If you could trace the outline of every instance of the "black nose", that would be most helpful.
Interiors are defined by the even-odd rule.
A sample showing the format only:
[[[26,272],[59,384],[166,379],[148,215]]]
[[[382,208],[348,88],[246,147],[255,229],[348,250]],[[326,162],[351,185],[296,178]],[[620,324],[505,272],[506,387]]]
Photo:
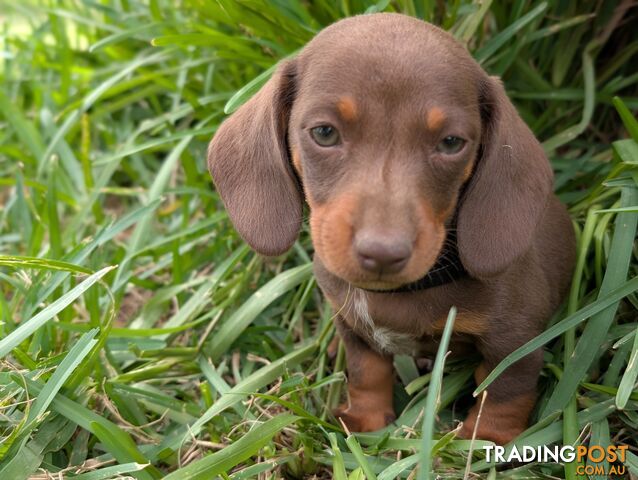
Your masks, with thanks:
[[[410,257],[412,252],[412,247],[411,243],[401,236],[397,235],[376,233],[364,231],[356,234],[354,245],[355,251],[359,262],[362,268],[368,271],[376,273],[396,273],[403,269]]]

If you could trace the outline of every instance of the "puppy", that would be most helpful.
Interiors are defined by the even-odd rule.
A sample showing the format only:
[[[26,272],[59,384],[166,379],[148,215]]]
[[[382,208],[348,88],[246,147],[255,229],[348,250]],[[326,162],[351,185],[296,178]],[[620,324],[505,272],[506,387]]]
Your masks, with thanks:
[[[569,216],[552,191],[553,172],[540,145],[513,107],[498,79],[488,76],[453,37],[433,25],[399,14],[373,14],[344,19],[320,32],[295,59],[283,62],[259,92],[221,125],[209,147],[208,165],[229,216],[245,242],[264,255],[281,255],[295,242],[301,225],[303,201],[309,206],[315,273],[319,285],[334,309],[337,330],[346,348],[349,402],[336,412],[352,431],[375,431],[396,419],[392,404],[393,354],[428,355],[435,351],[450,306],[458,307],[451,352],[461,354],[476,350],[483,358],[474,375],[478,383],[508,354],[540,333],[568,290],[575,254],[575,240]],[[525,429],[536,398],[536,383],[542,363],[540,350],[517,362],[490,385],[476,435],[505,445]],[[477,422],[478,405],[473,406],[459,433],[470,438]]]

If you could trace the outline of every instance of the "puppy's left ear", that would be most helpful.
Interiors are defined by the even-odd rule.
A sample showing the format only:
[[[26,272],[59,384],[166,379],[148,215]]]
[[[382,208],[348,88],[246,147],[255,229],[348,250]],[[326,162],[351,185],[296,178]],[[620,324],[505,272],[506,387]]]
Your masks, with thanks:
[[[462,262],[470,274],[478,278],[486,278],[503,271],[530,248],[535,231],[548,203],[553,185],[553,173],[543,149],[529,128],[520,117],[507,96],[501,81],[494,77],[486,77],[481,89],[482,126],[482,143],[474,174],[461,200],[457,229],[459,251]]]

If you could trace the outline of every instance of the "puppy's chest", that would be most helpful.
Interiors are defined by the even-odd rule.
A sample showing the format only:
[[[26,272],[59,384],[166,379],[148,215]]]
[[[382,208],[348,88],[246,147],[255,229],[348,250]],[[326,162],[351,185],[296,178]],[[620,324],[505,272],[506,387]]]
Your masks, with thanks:
[[[352,300],[352,307],[346,316],[346,320],[350,326],[357,334],[366,339],[369,345],[380,352],[416,356],[423,352],[424,335],[418,322],[411,321],[400,312],[396,311],[395,315],[381,314],[372,310],[365,292],[355,288]]]

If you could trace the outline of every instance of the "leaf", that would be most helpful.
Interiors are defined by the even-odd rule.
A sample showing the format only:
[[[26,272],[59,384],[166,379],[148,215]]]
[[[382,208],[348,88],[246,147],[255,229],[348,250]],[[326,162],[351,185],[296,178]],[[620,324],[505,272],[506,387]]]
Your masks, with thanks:
[[[486,389],[501,373],[514,363],[587,319],[613,305],[621,299],[638,289],[638,276],[608,294],[583,308],[548,329],[540,335],[531,340],[510,354],[498,364],[480,385],[474,390],[474,396],[476,396]],[[579,383],[581,377],[574,382]],[[552,413],[548,409],[546,413]],[[564,375],[562,378],[570,377]],[[560,406],[558,410],[563,409]]]
[[[142,66],[158,62],[165,58],[164,52],[159,52],[154,55],[144,56],[132,61],[123,68],[116,70],[116,73],[96,87],[86,95],[80,108],[72,113],[67,118],[54,134],[46,150],[40,158],[39,170],[40,175],[50,156],[57,148],[58,143],[81,117],[81,113],[88,111],[91,107],[108,89],[112,87],[133,71]]]
[[[269,79],[277,68],[278,64],[275,64],[264,71],[240,89],[230,98],[224,107],[224,112],[227,116],[237,110],[240,106],[251,98]]]
[[[253,96],[270,78],[278,66],[283,62],[291,58],[293,58],[298,54],[299,50],[296,50],[276,64],[271,66],[256,77],[240,89],[229,99],[224,107],[224,113],[228,115],[236,111],[239,107]]]
[[[49,259],[45,259],[34,257],[22,256],[0,255],[0,266],[6,266],[14,268],[21,268],[26,269],[30,268],[48,270],[63,271],[89,275],[95,272],[84,267],[68,262]]]
[[[219,330],[212,338],[210,345],[209,355],[214,360],[218,359],[232,344],[264,309],[285,293],[309,278],[312,273],[312,264],[305,264],[283,272],[271,280],[257,291],[235,312],[224,322]]]
[[[333,474],[334,480],[347,480],[347,474],[344,463],[343,456],[338,445],[336,434],[334,432],[330,432],[328,435],[333,455],[334,455]]]
[[[636,380],[638,377],[638,329],[636,329],[630,359],[621,380],[616,397],[616,405],[618,409],[623,410],[627,405],[627,403],[635,388]]]
[[[456,307],[452,307],[449,312],[436,356],[424,408],[424,414],[422,430],[422,441],[419,456],[419,461],[418,480],[429,480],[432,476],[432,468],[433,462],[432,455],[435,444],[433,438],[436,416],[438,409],[437,404],[440,398],[443,375],[444,365],[449,343],[452,333],[457,311]]]
[[[624,284],[632,256],[632,246],[635,241],[636,230],[638,223],[638,213],[622,212],[616,218],[614,235],[610,247],[607,268],[599,293],[603,298],[580,310],[581,313],[595,305],[605,304],[605,308],[592,312],[590,320],[585,327],[576,346],[575,350],[569,361],[565,365],[564,370],[570,374],[562,376],[546,404],[541,417],[547,416],[557,410],[561,410],[572,397],[595,359],[600,346],[604,341],[610,327],[613,322],[619,301],[624,295],[609,303],[608,300],[638,281],[638,276]],[[621,189],[621,207],[638,204],[638,189],[630,187]],[[566,319],[548,330],[543,336],[555,327],[566,323]],[[572,320],[579,312],[570,317]]]
[[[30,409],[27,421],[30,422],[35,420],[46,411],[50,404],[53,400],[66,381],[75,369],[89,353],[91,349],[97,342],[94,338],[99,329],[92,329],[81,337],[70,350],[48,380]]]
[[[231,390],[221,396],[194,424],[166,436],[162,442],[155,450],[156,454],[166,449],[175,451],[185,442],[199,434],[205,424],[228,408],[238,403],[247,396],[269,384],[282,375],[289,368],[294,366],[314,353],[319,348],[315,342],[298,348],[268,365],[260,369],[234,386]]]
[[[12,125],[22,144],[29,148],[33,156],[37,159],[41,158],[45,149],[44,142],[40,135],[38,130],[33,123],[28,120],[9,97],[0,88],[0,112],[4,118]]]
[[[631,112],[624,103],[619,97],[615,96],[613,99],[613,103],[625,126],[633,141],[638,143],[638,122]]]
[[[140,452],[129,434],[110,421],[85,407],[61,394],[57,394],[51,403],[51,409],[85,429],[95,434],[105,446],[106,450],[114,456],[121,463],[135,462],[146,464],[150,464],[149,460]],[[44,387],[40,382],[12,375],[12,379],[15,384],[22,387],[25,383],[30,394],[39,394]],[[143,480],[154,480],[159,472],[155,467],[151,466],[134,476]]]
[[[42,464],[45,456],[48,452],[58,450],[69,441],[75,429],[75,424],[60,416],[55,416],[51,419],[48,418],[39,428],[31,440],[21,447],[18,454],[11,456],[5,461],[0,464],[0,478],[4,479],[19,480],[25,480],[31,476]]]
[[[475,53],[475,59],[481,64],[494,54],[500,47],[504,45],[515,35],[533,20],[544,12],[547,7],[547,2],[543,2],[532,10],[518,19],[491,39],[487,44]]]
[[[164,478],[168,480],[209,480],[220,474],[228,472],[243,461],[258,453],[260,449],[269,443],[274,435],[299,419],[295,415],[283,414],[270,419],[254,428],[227,447],[192,463],[176,470]]]
[[[109,272],[117,266],[108,266],[91,275],[71,290],[51,304],[46,307],[31,319],[23,323],[17,328],[0,341],[0,359],[8,354],[22,342],[74,301]]]
[[[107,480],[115,478],[119,478],[128,473],[137,472],[147,467],[149,465],[132,462],[133,463],[128,463],[116,465],[99,469],[72,477],[73,480]]]
[[[377,478],[359,444],[355,436],[351,434],[346,438],[346,443],[350,449],[367,480],[377,480]]]

